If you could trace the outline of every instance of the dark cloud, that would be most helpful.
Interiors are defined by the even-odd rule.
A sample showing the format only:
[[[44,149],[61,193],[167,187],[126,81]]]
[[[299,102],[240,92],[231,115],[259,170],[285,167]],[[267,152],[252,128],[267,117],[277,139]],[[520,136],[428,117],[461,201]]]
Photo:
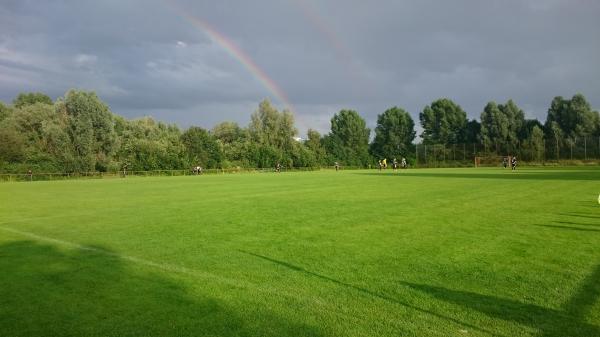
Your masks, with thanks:
[[[47,1],[4,0],[0,5],[0,100],[9,101],[21,91],[43,91],[57,98],[73,87],[97,91],[116,113],[132,117],[148,115],[184,126],[193,124],[209,127],[222,120],[235,120],[245,125],[260,99],[270,98],[281,108],[284,104],[230,52],[185,16],[195,17],[209,24],[240,47],[288,96],[295,109],[299,126],[303,133],[309,126],[326,132],[331,115],[343,107],[357,109],[373,126],[377,114],[394,105],[404,107],[417,119],[419,110],[438,97],[450,97],[461,105],[471,117],[477,117],[487,101],[514,99],[530,116],[543,120],[549,103],[555,95],[569,96],[577,92],[583,93],[597,109],[600,105],[600,41],[596,36],[600,29],[600,2],[589,0],[416,1],[341,1],[291,0],[231,1],[152,0],[116,1],[63,0]]]

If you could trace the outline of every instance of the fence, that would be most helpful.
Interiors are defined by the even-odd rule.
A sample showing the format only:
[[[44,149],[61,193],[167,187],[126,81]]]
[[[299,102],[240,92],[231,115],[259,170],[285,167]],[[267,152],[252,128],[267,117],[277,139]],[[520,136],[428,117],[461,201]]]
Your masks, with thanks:
[[[97,179],[114,178],[137,177],[168,176],[185,176],[198,175],[191,170],[152,170],[148,171],[91,172],[53,173],[20,173],[0,174],[0,182],[37,181],[57,180],[78,179]],[[201,175],[229,174],[244,173],[262,173],[275,172],[274,168],[247,168],[235,167],[237,168],[215,169],[204,169]],[[316,171],[323,170],[335,170],[333,165],[328,167],[310,167],[290,168],[282,167],[281,172],[287,172]],[[353,170],[363,168],[356,166],[341,166],[340,170]]]
[[[483,144],[479,143],[467,144],[416,144],[415,161],[417,167],[449,167],[472,166],[474,157],[495,157],[511,155],[517,157],[521,163],[540,164],[587,162],[600,162],[600,137],[582,137],[575,139],[560,139],[546,140],[536,143],[527,141],[510,143],[508,142]]]

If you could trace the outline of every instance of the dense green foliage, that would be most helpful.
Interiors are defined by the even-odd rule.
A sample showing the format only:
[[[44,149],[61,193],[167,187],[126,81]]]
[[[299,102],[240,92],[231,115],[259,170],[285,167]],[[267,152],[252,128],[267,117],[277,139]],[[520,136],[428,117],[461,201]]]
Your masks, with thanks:
[[[470,143],[468,144],[476,143],[480,142],[481,127],[481,123],[474,119],[467,122],[464,135],[464,139],[463,143]]]
[[[525,120],[523,111],[510,99],[505,105],[498,105],[494,102],[489,102],[484,109],[481,115],[481,136],[484,144],[507,143],[515,146],[519,140],[519,136],[525,126]]]
[[[341,110],[339,113],[335,114],[331,120],[331,133],[326,137],[324,142],[327,150],[333,158],[338,158],[344,163],[350,165],[363,165],[369,161],[369,141],[370,129],[367,128],[365,120],[354,110]]]
[[[53,102],[51,98],[45,94],[37,92],[33,93],[20,93],[13,101],[13,105],[17,108],[21,108],[27,105],[32,105],[36,103],[53,104]]]
[[[409,113],[397,106],[387,110],[382,114],[378,116],[377,123],[375,130],[375,137],[371,147],[371,151],[376,158],[393,158],[398,156],[407,157],[415,152],[413,144],[416,134],[414,127],[414,122]]]
[[[21,93],[10,106],[0,102],[0,172],[80,172],[95,171],[187,169],[197,165],[207,168],[254,167],[265,168],[279,164],[288,167],[309,167],[330,166],[337,162],[344,166],[366,167],[380,159],[406,157],[411,163],[415,158],[415,124],[409,113],[398,107],[388,109],[378,116],[373,138],[364,118],[355,110],[342,110],[333,116],[329,133],[322,135],[310,129],[305,140],[299,140],[292,111],[279,111],[267,100],[260,103],[247,128],[226,120],[209,130],[194,126],[181,130],[178,126],[156,121],[150,117],[128,120],[114,113],[95,93],[72,90],[54,102],[44,93]],[[553,159],[558,159],[568,150],[572,158],[573,144],[581,144],[582,137],[600,136],[600,118],[583,96],[578,94],[569,100],[558,96],[552,101],[545,125],[536,120],[526,120],[523,111],[511,99],[505,104],[488,103],[481,114],[481,120],[467,120],[466,113],[459,105],[446,98],[436,100],[424,108],[419,117],[422,129],[422,142],[427,145],[437,144],[480,143],[484,145],[485,151],[503,155],[513,153],[517,149],[531,160],[543,160],[551,149]],[[448,155],[437,153],[443,160]]]
[[[466,112],[460,106],[449,99],[444,98],[435,101],[424,108],[419,117],[424,131],[421,135],[425,144],[450,144],[463,142],[465,134],[467,122]]]
[[[202,166],[203,162],[206,168],[219,168],[222,161],[222,149],[216,137],[208,132],[207,130],[197,127],[191,127],[182,134],[181,139],[188,155],[187,161],[191,163],[197,163]]]
[[[558,137],[562,136],[573,141],[578,137],[589,136],[598,132],[598,123],[599,117],[598,112],[592,110],[589,104],[583,95],[577,93],[571,100],[560,97],[555,97],[552,102],[548,112],[545,126],[552,137]]]
[[[599,171],[597,167],[578,169],[528,169],[514,172],[498,169],[422,169],[397,172],[355,171],[300,173],[210,175],[199,177],[137,178],[1,184],[0,189],[0,330],[6,336],[344,336],[482,336],[534,337],[600,336],[600,226],[597,200]]]

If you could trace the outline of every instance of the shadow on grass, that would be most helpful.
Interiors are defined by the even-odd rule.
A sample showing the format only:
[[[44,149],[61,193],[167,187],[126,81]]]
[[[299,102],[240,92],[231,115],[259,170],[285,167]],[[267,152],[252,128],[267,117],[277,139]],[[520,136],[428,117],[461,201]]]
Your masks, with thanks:
[[[587,228],[583,228],[568,226],[561,225],[541,224],[534,224],[534,226],[545,227],[551,228],[564,229],[576,231],[589,232],[600,232],[600,229]]]
[[[108,249],[99,247],[103,252],[77,249],[60,250],[51,245],[27,241],[19,241],[0,245],[0,335],[7,336],[210,336],[321,336],[319,332],[313,327],[286,321],[259,308],[248,308],[241,310],[229,307],[216,299],[196,294],[192,295],[179,283],[147,268],[137,266],[105,253]]]
[[[593,180],[597,181],[600,180],[600,171],[550,171],[545,172],[517,171],[514,172],[498,170],[497,172],[479,173],[474,170],[467,172],[436,172],[432,170],[428,171],[402,171],[394,174],[383,172],[355,172],[354,174],[399,178],[404,177],[441,178],[476,179],[496,179],[519,180],[559,180],[564,181],[581,180],[586,181]]]
[[[477,331],[483,332],[493,336],[502,336],[484,328],[476,326],[466,322],[425,309],[423,309],[408,303],[383,294],[378,293],[365,288],[360,287],[340,281],[330,277],[313,272],[292,264],[265,256],[242,250],[238,250],[239,252],[259,258],[269,262],[289,269],[300,273],[320,279],[324,281],[331,282],[339,286],[352,289],[365,295],[372,298],[376,298],[395,304],[400,305],[419,312],[436,317],[440,319],[452,322],[462,327],[467,327]]]
[[[559,213],[558,215],[574,217],[590,219],[600,219],[600,215],[594,215],[578,213]]]
[[[401,283],[413,289],[426,293],[440,300],[452,303],[481,312],[489,316],[530,326],[540,331],[540,336],[549,337],[578,336],[600,336],[600,327],[584,321],[584,317],[594,306],[600,297],[600,264],[585,280],[574,296],[564,305],[563,310],[555,310],[502,298],[470,292],[449,289],[442,287],[406,282]]]
[[[600,205],[598,205],[596,198],[596,197],[594,194],[589,200],[585,200],[579,201],[577,203],[578,207],[592,208],[600,210]]]
[[[550,309],[509,299],[434,286],[407,282],[399,282],[403,285],[415,290],[426,293],[440,300],[462,306],[483,313],[488,316],[532,327],[540,332],[540,336],[547,337],[582,336],[600,336],[600,327],[584,321],[586,314],[593,309],[595,304],[600,298],[600,265],[598,265],[584,281],[572,298],[563,306],[563,310]],[[245,251],[239,250],[241,252],[264,260],[303,274],[310,276],[361,292],[366,295],[404,306],[408,308],[482,332],[492,335],[499,335],[491,331],[444,315],[420,308],[397,299],[360,287],[349,284],[324,275],[313,272],[292,264],[265,256]]]
[[[566,225],[586,226],[599,227],[600,227],[600,223],[584,223],[580,222],[564,221],[553,221],[556,223]]]

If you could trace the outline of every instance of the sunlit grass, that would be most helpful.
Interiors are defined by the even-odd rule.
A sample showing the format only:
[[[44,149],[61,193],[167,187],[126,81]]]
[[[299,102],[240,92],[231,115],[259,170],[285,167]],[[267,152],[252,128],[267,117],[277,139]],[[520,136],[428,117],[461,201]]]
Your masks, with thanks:
[[[113,179],[0,184],[0,336],[57,335],[298,336],[600,336],[600,207],[596,201],[600,192],[600,169],[599,168],[526,169],[515,172],[499,169],[442,169],[398,171],[358,171]]]

